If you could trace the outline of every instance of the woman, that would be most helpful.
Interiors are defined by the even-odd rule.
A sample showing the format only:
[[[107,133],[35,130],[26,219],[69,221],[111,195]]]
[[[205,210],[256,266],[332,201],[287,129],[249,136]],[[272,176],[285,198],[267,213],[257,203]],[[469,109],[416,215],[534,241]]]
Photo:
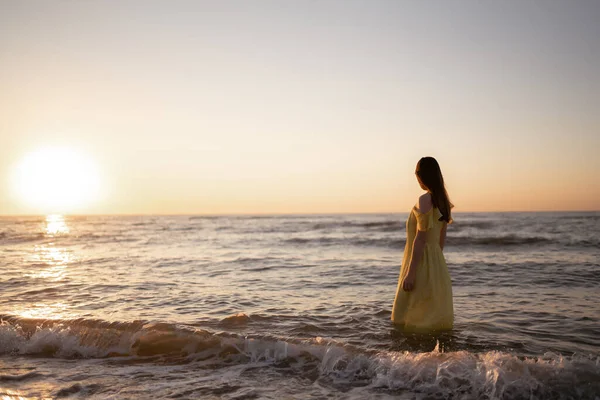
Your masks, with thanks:
[[[409,331],[428,331],[453,329],[453,303],[451,282],[443,252],[445,241],[447,224],[452,222],[450,203],[440,168],[436,160],[430,156],[419,159],[416,169],[416,177],[422,189],[428,192],[419,197],[418,206],[413,207],[407,222],[407,237],[397,290],[392,311],[392,321]]]

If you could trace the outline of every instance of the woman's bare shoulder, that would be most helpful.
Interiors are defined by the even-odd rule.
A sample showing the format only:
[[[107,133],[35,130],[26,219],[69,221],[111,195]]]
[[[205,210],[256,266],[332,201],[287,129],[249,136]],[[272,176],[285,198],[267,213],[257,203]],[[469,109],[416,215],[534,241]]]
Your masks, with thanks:
[[[431,194],[428,192],[419,197],[418,204],[419,209],[421,213],[426,213],[430,211],[433,207],[433,203],[432,201]]]

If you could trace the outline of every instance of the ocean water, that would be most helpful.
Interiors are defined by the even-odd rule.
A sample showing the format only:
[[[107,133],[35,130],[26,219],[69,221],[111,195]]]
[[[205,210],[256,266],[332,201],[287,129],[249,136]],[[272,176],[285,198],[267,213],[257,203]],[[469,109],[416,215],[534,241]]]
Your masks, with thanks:
[[[60,398],[345,399],[600,399],[600,213],[455,213],[455,223],[449,227],[445,253],[453,283],[455,322],[453,331],[428,334],[406,334],[394,327],[390,320],[404,243],[407,214],[283,216],[178,216],[0,217],[0,399]]]

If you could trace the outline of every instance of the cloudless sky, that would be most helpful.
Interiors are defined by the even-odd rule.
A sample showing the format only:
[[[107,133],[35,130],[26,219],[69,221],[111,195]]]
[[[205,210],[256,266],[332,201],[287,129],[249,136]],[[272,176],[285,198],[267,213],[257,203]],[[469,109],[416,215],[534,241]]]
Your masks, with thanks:
[[[456,211],[543,210],[600,210],[600,2],[596,1],[141,1],[36,1],[0,0],[0,215],[36,212],[10,196],[9,177],[19,160],[41,146],[56,145],[75,147],[94,159],[102,176],[103,198],[79,211],[94,213],[302,213],[408,211],[421,192],[413,173],[419,157],[430,155],[439,160]]]

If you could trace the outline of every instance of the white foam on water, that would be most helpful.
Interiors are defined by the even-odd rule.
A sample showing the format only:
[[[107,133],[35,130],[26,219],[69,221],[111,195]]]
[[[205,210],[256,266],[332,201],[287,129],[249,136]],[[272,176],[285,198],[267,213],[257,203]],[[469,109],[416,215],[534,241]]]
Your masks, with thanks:
[[[314,371],[313,376],[336,387],[403,393],[407,392],[447,397],[502,399],[509,398],[588,398],[600,392],[600,357],[577,355],[567,357],[549,353],[537,357],[525,358],[508,353],[496,351],[476,353],[465,351],[443,352],[437,347],[431,352],[401,352],[366,350],[331,339],[318,337],[310,340],[280,339],[265,337],[248,338],[234,335],[222,336],[199,329],[195,331],[166,324],[154,324],[138,325],[123,323],[116,329],[104,323],[68,321],[23,330],[17,321],[11,323],[4,321],[0,324],[0,354],[33,355],[56,358],[102,358],[113,355],[126,355],[135,357],[179,355],[178,362],[190,365],[208,360],[214,370],[236,366],[258,368],[279,368],[284,361],[288,372],[303,374],[308,369]]]

